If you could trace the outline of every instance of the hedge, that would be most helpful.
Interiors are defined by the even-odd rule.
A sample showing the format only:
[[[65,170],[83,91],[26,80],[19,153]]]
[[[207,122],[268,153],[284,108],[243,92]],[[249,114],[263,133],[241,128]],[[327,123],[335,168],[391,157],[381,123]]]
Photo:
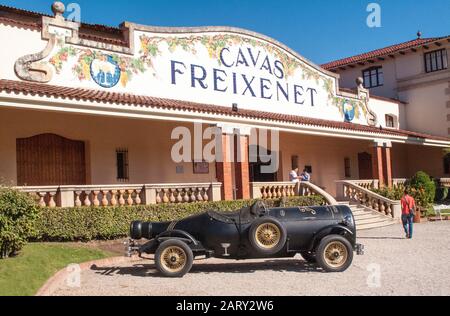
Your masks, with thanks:
[[[38,241],[75,241],[106,240],[127,237],[130,223],[135,220],[150,221],[169,221],[179,219],[209,210],[216,210],[224,212],[229,211],[234,211],[246,206],[253,204],[256,200],[240,200],[236,201],[203,202],[179,204],[168,204],[116,207],[63,208],[42,208],[36,223],[36,232],[32,239]],[[268,207],[289,206],[303,206],[322,205],[326,203],[323,198],[319,196],[312,196],[310,197],[295,197],[285,199],[283,204],[282,199],[264,201]]]
[[[34,200],[29,195],[10,188],[0,186],[0,258],[5,258],[17,254],[26,243],[27,239],[35,234],[34,229],[34,224],[39,212]]]

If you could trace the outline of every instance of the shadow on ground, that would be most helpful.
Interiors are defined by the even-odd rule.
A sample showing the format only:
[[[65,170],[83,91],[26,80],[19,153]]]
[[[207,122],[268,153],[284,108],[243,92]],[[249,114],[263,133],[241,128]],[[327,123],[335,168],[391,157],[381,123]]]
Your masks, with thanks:
[[[190,274],[201,273],[253,273],[257,271],[291,272],[316,272],[320,273],[324,271],[316,265],[300,260],[291,260],[269,260],[258,262],[247,262],[243,261],[239,262],[234,261],[230,261],[230,263],[212,263],[210,264],[205,262],[199,263],[194,262]],[[151,263],[147,264],[138,263],[128,267],[98,267],[93,264],[90,269],[101,275],[108,275],[117,274],[121,275],[161,277],[154,264]]]

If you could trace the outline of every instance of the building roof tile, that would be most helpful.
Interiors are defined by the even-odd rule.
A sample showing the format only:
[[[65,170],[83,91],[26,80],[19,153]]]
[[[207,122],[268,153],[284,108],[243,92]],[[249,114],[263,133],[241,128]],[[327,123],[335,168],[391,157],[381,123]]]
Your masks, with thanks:
[[[323,69],[329,70],[333,70],[337,68],[357,63],[364,62],[380,57],[391,55],[405,50],[410,49],[416,48],[427,44],[445,39],[450,39],[450,36],[442,36],[444,37],[422,38],[418,38],[413,40],[398,44],[393,45],[379,49],[353,56],[329,62],[321,65]]]
[[[75,88],[13,80],[0,79],[0,92],[29,95],[38,95],[44,97],[50,97],[116,104],[154,108],[161,109],[166,109],[231,116],[244,118],[268,120],[281,122],[338,129],[406,137],[424,139],[428,139],[446,141],[450,142],[450,138],[403,130],[388,129],[345,122],[334,121],[314,118],[261,111],[240,109],[236,113],[230,108],[222,106],[185,101],[123,93],[112,92],[101,90],[81,88]]]

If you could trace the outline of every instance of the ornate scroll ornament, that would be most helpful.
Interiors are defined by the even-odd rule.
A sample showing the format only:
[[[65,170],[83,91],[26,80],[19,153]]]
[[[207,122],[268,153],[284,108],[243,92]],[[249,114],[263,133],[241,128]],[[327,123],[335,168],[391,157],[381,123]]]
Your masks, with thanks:
[[[41,61],[45,58],[48,57],[53,50],[57,41],[56,34],[49,34],[48,29],[48,24],[43,23],[44,27],[43,28],[44,37],[48,39],[48,43],[42,52],[26,55],[18,59],[15,63],[15,72],[18,77],[24,80],[45,83],[49,82],[53,76],[53,70],[48,63]],[[58,24],[64,23],[64,19],[63,14],[65,10],[65,5],[61,2],[57,1],[52,4],[52,10],[55,16],[54,18],[44,17],[45,20],[54,19]]]
[[[53,74],[53,68],[45,62],[40,62],[45,58],[51,53],[56,43],[56,39],[55,35],[52,35],[49,40],[44,50],[38,53],[26,55],[20,58],[16,61],[14,66],[16,74],[18,77],[24,80],[45,83],[49,82],[52,78]]]

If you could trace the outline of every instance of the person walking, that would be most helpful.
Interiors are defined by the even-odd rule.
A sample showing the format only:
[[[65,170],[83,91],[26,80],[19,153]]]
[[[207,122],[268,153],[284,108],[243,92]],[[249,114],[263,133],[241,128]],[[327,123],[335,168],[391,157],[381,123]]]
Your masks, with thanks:
[[[412,239],[413,231],[413,222],[415,213],[416,205],[415,201],[413,197],[409,195],[407,189],[405,189],[404,192],[403,196],[401,200],[402,216],[401,215],[402,222],[406,236],[407,239]]]

